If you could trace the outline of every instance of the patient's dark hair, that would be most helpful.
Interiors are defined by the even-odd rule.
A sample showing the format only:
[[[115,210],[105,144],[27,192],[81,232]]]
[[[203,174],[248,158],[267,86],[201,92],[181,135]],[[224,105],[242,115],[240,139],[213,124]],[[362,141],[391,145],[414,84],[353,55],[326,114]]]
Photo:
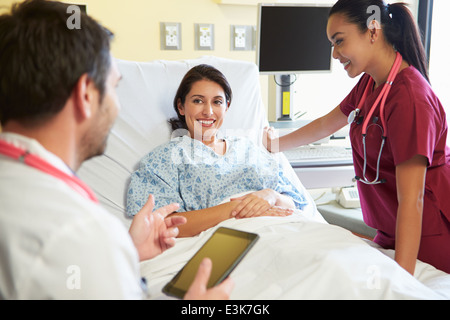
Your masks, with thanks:
[[[81,11],[79,17],[79,29],[72,27],[69,22],[75,11],[68,10],[69,5],[55,1],[37,0],[28,0],[13,5],[10,12],[0,16],[0,124],[4,124],[11,120],[16,120],[29,125],[38,125],[55,115],[62,109],[79,79],[84,74],[88,74],[99,91],[101,100],[104,96],[106,79],[111,66],[110,49],[110,42],[112,38],[112,33]]]
[[[232,91],[230,86],[227,80],[223,74],[219,70],[209,65],[203,64],[194,67],[188,71],[189,72],[185,75],[180,84],[177,92],[174,99],[173,105],[178,117],[179,118],[173,118],[169,120],[173,131],[180,129],[188,129],[185,119],[185,116],[181,115],[178,109],[178,101],[181,101],[181,104],[184,105],[187,95],[190,91],[194,83],[201,80],[207,80],[212,81],[216,83],[221,86],[224,91],[228,107],[231,103],[232,97]]]
[[[345,15],[350,23],[357,24],[362,32],[366,32],[368,28],[368,19],[372,17],[374,12],[372,8],[376,7],[380,9],[380,15],[381,21],[379,21],[382,27],[384,36],[390,44],[394,46],[407,62],[418,70],[429,83],[428,70],[428,66],[425,51],[418,28],[411,13],[404,3],[396,3],[388,5],[382,0],[339,0],[332,8],[329,15],[339,13]]]

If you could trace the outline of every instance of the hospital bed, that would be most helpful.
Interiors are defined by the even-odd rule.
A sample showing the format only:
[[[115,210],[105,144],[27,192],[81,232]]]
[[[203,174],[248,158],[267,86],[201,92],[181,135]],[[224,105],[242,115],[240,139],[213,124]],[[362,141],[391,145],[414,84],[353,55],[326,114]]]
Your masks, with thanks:
[[[212,234],[217,227],[222,226],[259,233],[260,239],[231,275],[236,284],[231,299],[450,299],[450,276],[418,260],[414,278],[395,263],[393,250],[383,250],[371,242],[359,238],[343,228],[328,224],[321,216],[314,203],[283,155],[277,154],[293,184],[308,195],[309,203],[305,210],[284,218],[267,217],[236,220],[230,219],[194,237],[177,239],[176,246],[153,259],[141,263],[141,273],[147,279],[150,299],[167,299],[161,289],[189,259]],[[203,63],[213,65],[225,74],[233,90],[234,97],[222,128],[225,134],[249,136],[259,143],[261,130],[268,123],[261,97],[258,70],[253,63],[213,57],[204,57],[192,60],[139,62],[116,60],[123,77],[118,89],[118,93],[122,108],[108,140],[108,145],[104,155],[87,161],[79,171],[79,176],[92,187],[105,207],[128,227],[131,221],[125,217],[126,192],[131,173],[136,170],[139,160],[155,147],[169,140],[172,135],[167,120],[175,115],[173,108],[173,97],[184,74],[195,65]]]

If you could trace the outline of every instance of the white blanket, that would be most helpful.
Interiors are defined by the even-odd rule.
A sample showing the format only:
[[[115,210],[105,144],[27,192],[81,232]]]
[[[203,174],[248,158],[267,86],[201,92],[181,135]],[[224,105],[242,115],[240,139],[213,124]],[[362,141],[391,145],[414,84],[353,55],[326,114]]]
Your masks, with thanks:
[[[190,258],[212,234],[217,227],[222,226],[258,233],[261,238],[231,274],[236,285],[230,299],[414,299],[450,299],[450,276],[418,260],[415,278],[402,269],[393,259],[393,251],[379,249],[372,243],[359,238],[342,228],[316,221],[297,212],[294,216],[282,218],[267,217],[236,220],[230,219],[194,237],[178,239],[175,247],[156,258],[142,263],[141,272],[148,282],[150,299],[168,299],[161,291],[162,287],[179,271]]]

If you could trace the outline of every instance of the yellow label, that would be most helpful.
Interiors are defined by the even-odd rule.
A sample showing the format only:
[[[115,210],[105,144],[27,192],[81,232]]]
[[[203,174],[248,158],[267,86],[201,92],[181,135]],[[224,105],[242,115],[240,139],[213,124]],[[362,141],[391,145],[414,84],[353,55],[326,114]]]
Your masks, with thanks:
[[[283,102],[282,111],[282,115],[290,115],[290,92],[283,92]]]

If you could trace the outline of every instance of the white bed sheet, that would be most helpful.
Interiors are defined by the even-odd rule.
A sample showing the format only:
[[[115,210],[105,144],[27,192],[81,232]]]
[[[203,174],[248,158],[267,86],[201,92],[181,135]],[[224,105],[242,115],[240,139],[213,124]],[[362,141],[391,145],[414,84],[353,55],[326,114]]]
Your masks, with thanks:
[[[308,299],[450,299],[450,276],[418,260],[415,277],[412,276],[395,263],[392,250],[380,250],[371,243],[355,236],[342,228],[319,222],[297,211],[294,216],[281,218],[269,217],[227,220],[195,237],[178,239],[175,247],[152,260],[141,263],[141,274],[146,277],[149,288],[149,299],[172,299],[161,292],[162,287],[179,271],[190,258],[212,234],[217,227],[223,226],[260,234],[260,239],[230,275],[236,284],[230,299],[245,300]]]

